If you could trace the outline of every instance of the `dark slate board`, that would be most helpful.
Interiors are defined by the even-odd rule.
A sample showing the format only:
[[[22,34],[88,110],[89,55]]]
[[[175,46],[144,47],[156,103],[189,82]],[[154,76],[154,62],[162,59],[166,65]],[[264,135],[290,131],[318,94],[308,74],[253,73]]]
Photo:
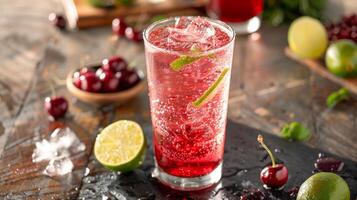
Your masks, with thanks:
[[[287,191],[296,186],[298,186],[314,172],[314,162],[321,151],[309,147],[301,143],[290,142],[277,137],[243,125],[232,122],[228,122],[223,174],[223,178],[219,184],[203,191],[195,192],[185,192],[175,191],[163,186],[155,179],[151,178],[151,172],[153,168],[153,156],[151,144],[151,128],[149,124],[144,125],[144,130],[147,135],[149,143],[149,149],[144,165],[130,173],[124,174],[118,174],[114,172],[106,172],[84,178],[79,197],[79,199],[103,199],[121,199],[139,199],[143,200],[154,199],[220,199],[240,199],[243,190],[249,190],[253,188],[258,188],[267,193],[268,199],[296,199],[289,197]],[[274,150],[276,156],[280,162],[284,162],[289,171],[289,180],[283,191],[269,192],[263,189],[259,179],[260,170],[269,163],[269,159],[264,151],[260,149],[256,139],[258,134],[264,135],[267,145]],[[345,163],[343,171],[339,173],[348,183],[351,191],[351,199],[354,200],[357,196],[357,163],[348,160],[342,159]],[[323,153],[326,156],[332,156],[331,154]]]

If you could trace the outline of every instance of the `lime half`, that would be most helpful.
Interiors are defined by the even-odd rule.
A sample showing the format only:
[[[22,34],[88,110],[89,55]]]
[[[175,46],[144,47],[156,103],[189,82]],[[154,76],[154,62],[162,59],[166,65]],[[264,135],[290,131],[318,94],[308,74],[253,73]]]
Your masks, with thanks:
[[[229,68],[224,68],[220,75],[219,76],[211,86],[196,100],[191,104],[196,107],[200,107],[204,104],[211,98],[215,95],[219,86],[223,81],[226,75],[229,70]]]
[[[98,161],[105,167],[111,170],[125,172],[131,171],[139,166],[142,162],[145,153],[146,147],[146,141],[142,130],[140,126],[135,122],[127,120],[121,120],[111,124],[102,130],[100,134],[97,136],[94,147],[94,154]]]
[[[337,175],[333,173],[327,172],[321,172],[315,174],[310,177],[302,184],[300,188],[297,196],[297,200],[350,200],[350,191],[348,186],[344,179]]]

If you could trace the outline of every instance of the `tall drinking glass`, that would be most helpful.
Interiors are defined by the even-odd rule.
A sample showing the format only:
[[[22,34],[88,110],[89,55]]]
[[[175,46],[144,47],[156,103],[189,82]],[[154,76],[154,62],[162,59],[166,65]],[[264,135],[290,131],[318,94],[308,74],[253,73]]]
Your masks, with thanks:
[[[158,178],[161,182],[175,189],[184,190],[195,190],[209,187],[220,180],[224,147],[228,96],[235,35],[234,31],[231,27],[220,21],[201,17],[175,17],[156,22],[148,27],[144,32],[145,49],[152,123],[153,127],[153,141],[156,165],[153,176]]]
[[[260,16],[263,10],[263,0],[210,0],[207,6],[207,12],[209,16],[223,21],[230,25],[234,28],[236,32],[241,33],[251,33],[257,31],[261,25],[261,21]]]

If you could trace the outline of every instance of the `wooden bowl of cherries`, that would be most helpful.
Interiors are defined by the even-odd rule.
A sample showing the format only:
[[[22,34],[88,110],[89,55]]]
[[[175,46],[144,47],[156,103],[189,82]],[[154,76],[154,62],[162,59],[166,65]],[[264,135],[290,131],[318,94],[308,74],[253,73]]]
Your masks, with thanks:
[[[145,86],[143,82],[144,76],[142,72],[128,67],[127,62],[122,58],[118,56],[112,56],[112,57],[104,59],[101,64],[87,66],[73,71],[67,76],[66,83],[67,88],[71,94],[83,102],[100,105],[112,104],[119,105],[124,103],[138,95],[143,90]]]

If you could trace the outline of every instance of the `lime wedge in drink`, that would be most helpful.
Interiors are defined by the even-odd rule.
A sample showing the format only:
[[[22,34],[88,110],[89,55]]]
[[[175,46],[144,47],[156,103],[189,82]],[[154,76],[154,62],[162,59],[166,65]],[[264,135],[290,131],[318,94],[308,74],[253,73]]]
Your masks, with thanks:
[[[113,123],[103,129],[96,139],[94,147],[94,154],[98,161],[105,167],[111,170],[125,172],[131,171],[139,166],[142,162],[145,153],[146,147],[146,141],[142,130],[140,126],[135,122],[127,120],[120,120]]]
[[[170,63],[171,70],[172,68],[174,71],[178,71],[185,67],[185,65],[191,64],[192,63],[201,58],[199,57],[193,57],[185,55],[181,55],[181,56]]]
[[[200,107],[204,104],[211,98],[215,95],[220,84],[223,83],[225,76],[229,70],[229,68],[224,68],[220,75],[219,76],[211,86],[196,100],[191,104],[196,107]]]
[[[170,67],[175,71],[179,71],[185,67],[185,66],[194,62],[202,58],[206,58],[205,57],[214,59],[216,55],[210,54],[207,55],[201,56],[195,56],[181,55],[181,56],[170,63]],[[194,50],[191,52],[197,53],[200,51]]]

